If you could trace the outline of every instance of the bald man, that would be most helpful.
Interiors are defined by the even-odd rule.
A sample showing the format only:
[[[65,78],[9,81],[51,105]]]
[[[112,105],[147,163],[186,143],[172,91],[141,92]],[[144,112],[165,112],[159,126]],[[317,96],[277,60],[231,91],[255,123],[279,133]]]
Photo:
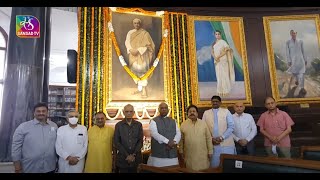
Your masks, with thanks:
[[[151,120],[149,128],[150,128],[151,138],[151,154],[148,160],[148,165],[159,167],[168,166],[178,165],[179,163],[177,153],[177,145],[180,141],[181,137],[181,133],[175,120],[169,117],[168,116],[169,109],[167,104],[163,102],[164,103],[160,103],[159,108],[160,115]]]
[[[133,21],[133,23],[134,29],[130,30],[127,34],[125,42],[125,47],[126,45],[127,52],[129,59],[129,67],[138,77],[142,77],[150,68],[151,61],[154,60],[155,45],[149,33],[141,27],[141,20],[137,18],[136,17]],[[141,94],[141,97],[144,98],[148,97],[146,88],[148,83],[147,79],[145,80],[134,80],[138,87],[138,89],[132,94]]]
[[[121,121],[117,123],[115,127],[114,142],[115,146],[118,151],[116,157],[116,164],[119,169],[119,173],[136,173],[138,165],[142,162],[142,157],[141,150],[143,143],[143,130],[142,125],[140,122],[133,119],[134,113],[134,108],[130,103],[124,107],[123,111],[125,118]]]
[[[249,113],[244,113],[245,107],[243,103],[242,102],[238,102],[234,104],[234,108],[235,112],[233,115],[234,125],[235,123],[235,128],[233,132],[233,137],[235,142],[237,154],[251,155],[255,155],[255,150],[253,138],[256,136],[257,132],[257,128],[254,120],[252,116],[253,115],[247,114]]]
[[[261,114],[257,124],[260,128],[260,132],[264,135],[264,145],[268,156],[274,156],[278,157],[291,158],[291,142],[289,134],[292,132],[291,126],[295,124],[294,123],[290,116],[286,112],[282,111],[277,108],[277,103],[273,97],[267,97],[265,100],[265,107],[269,110]]]

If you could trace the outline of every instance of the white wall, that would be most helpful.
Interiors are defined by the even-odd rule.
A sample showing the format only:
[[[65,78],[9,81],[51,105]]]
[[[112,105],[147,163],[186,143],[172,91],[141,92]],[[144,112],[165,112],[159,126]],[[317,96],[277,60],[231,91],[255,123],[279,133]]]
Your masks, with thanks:
[[[0,26],[5,30],[8,35],[9,35],[10,21],[11,16],[11,12],[12,8],[10,7],[0,7]]]
[[[78,29],[77,14],[76,12],[72,12],[55,9],[52,9],[52,16],[51,41],[50,64],[50,75],[49,80],[50,84],[69,85],[67,82],[67,49],[73,49],[77,51],[78,45]]]
[[[78,30],[77,13],[74,12],[64,11],[56,9],[52,9],[52,18],[51,39],[51,53],[55,54],[66,53],[67,48],[68,49],[73,49],[77,50],[78,44]]]

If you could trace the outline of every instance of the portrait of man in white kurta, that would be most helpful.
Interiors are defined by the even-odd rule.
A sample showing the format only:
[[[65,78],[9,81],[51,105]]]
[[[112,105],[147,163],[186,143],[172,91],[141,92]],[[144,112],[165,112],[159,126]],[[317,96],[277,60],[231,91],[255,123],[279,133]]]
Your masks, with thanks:
[[[123,58],[131,72],[139,78],[143,77],[153,65],[154,61],[158,54],[162,42],[163,28],[163,21],[161,17],[151,16],[112,12],[112,23],[116,39]],[[164,100],[164,95],[165,89],[164,82],[164,58],[163,54],[159,57],[159,62],[157,66],[148,78],[141,80],[133,79],[125,70],[119,61],[114,45],[112,45],[110,50],[111,54],[110,58],[111,65],[109,70],[112,84],[110,83],[112,91],[110,94],[112,101],[136,101],[145,100],[149,101],[151,100],[160,101]]]
[[[319,21],[319,16],[306,15],[302,16],[295,16],[295,18],[290,16],[280,17],[264,17],[265,24],[267,45],[269,58],[269,63],[272,84],[274,95],[278,99],[281,101],[291,101],[290,98],[298,98],[302,101],[307,100],[306,98],[320,98],[320,92],[318,89],[320,88],[319,73],[320,68],[316,65],[320,63],[319,32],[317,21]]]

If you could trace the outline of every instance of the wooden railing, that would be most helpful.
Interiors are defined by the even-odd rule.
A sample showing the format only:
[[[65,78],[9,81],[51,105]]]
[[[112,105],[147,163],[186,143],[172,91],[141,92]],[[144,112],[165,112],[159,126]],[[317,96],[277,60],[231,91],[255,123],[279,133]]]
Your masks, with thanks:
[[[261,172],[265,173],[272,172],[293,172],[297,171],[314,172],[320,172],[320,162],[300,159],[287,159],[283,158],[265,157],[249,156],[241,155],[237,155],[221,154],[220,159],[220,163],[219,167],[215,168],[210,168],[201,172],[210,173],[221,173],[229,171],[232,172],[249,172],[252,168],[252,173],[257,173]],[[237,163],[241,163],[241,167],[236,165]],[[223,169],[228,167],[228,170]],[[227,160],[229,164],[225,163]],[[233,163],[230,163],[230,159],[231,161]]]
[[[302,159],[309,160],[320,161],[320,146],[301,146],[300,151],[300,158]]]

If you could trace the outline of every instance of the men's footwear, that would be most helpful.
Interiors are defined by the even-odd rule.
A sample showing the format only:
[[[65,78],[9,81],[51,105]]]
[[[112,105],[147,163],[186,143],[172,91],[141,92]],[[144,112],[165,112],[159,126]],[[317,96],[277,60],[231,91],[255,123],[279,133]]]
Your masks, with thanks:
[[[132,95],[135,95],[141,93],[141,91],[137,90],[133,92],[132,91]]]
[[[147,98],[148,97],[146,87],[143,87],[142,89],[142,93],[141,97],[143,98]]]

